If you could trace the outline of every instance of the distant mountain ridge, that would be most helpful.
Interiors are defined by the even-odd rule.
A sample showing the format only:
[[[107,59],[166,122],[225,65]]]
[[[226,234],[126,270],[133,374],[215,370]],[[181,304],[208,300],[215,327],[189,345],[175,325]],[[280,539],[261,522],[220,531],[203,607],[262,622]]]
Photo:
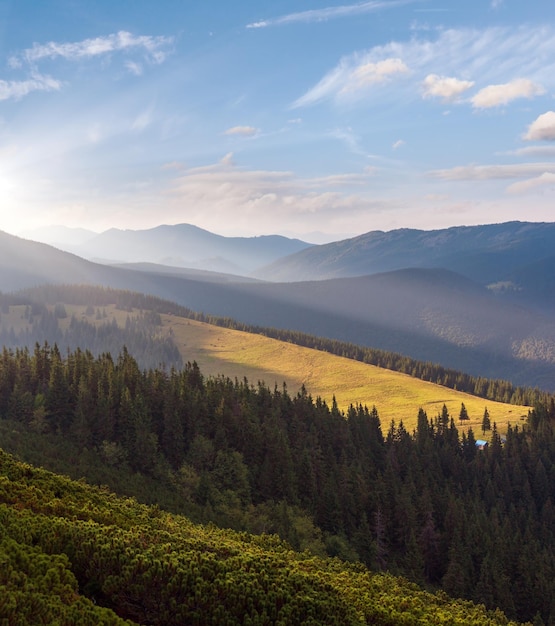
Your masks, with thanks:
[[[162,225],[146,230],[125,230],[113,228],[99,234],[78,231],[72,243],[68,242],[67,233],[59,229],[43,230],[42,240],[87,259],[105,261],[111,263],[153,263],[171,266],[245,275],[284,256],[295,253],[313,245],[297,239],[292,239],[278,235],[269,235],[254,237],[227,237],[218,235],[190,224],[179,224],[175,225]],[[37,236],[41,235],[40,231],[34,231]]]
[[[373,231],[350,239],[312,247],[278,260],[253,274],[258,278],[276,281],[313,280],[366,275],[406,268],[442,268],[454,271],[484,285],[497,282],[510,280],[520,274],[520,279],[524,282],[528,279],[521,275],[524,268],[553,255],[555,248],[555,223],[506,222],[508,223],[474,226],[464,226],[428,231],[412,229],[400,229],[387,232]]]

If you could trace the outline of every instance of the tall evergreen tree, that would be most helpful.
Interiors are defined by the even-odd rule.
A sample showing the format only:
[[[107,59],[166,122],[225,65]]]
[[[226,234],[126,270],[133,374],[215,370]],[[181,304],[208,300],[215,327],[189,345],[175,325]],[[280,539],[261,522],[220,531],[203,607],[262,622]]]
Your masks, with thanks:
[[[466,408],[464,404],[465,403],[461,403],[461,408],[459,414],[459,419],[462,425],[463,420],[464,421],[465,421],[469,420],[469,416]]]
[[[481,426],[483,434],[485,435],[486,431],[491,430],[491,423],[489,413],[487,407],[486,407],[484,411],[484,413]]]

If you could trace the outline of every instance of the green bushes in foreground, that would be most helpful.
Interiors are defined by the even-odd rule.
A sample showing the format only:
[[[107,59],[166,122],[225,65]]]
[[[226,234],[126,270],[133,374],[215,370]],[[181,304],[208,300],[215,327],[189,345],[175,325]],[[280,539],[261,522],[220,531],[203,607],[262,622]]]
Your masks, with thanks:
[[[189,520],[112,494],[21,463],[0,450],[0,624],[123,624],[125,620],[145,624],[251,625],[260,624],[374,624],[388,626],[427,624],[473,624],[482,626],[512,623],[500,612],[490,612],[469,602],[452,600],[442,593],[433,595],[398,577],[373,574],[360,565],[348,565],[336,559],[320,559],[308,553],[297,553],[274,535],[256,536],[192,524]]]

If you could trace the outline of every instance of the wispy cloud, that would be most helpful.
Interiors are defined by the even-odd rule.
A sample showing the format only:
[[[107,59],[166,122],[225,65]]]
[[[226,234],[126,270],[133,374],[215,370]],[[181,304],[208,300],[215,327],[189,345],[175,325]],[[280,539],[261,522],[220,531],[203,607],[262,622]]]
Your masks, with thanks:
[[[463,80],[452,77],[439,76],[436,74],[429,74],[422,83],[423,95],[425,98],[434,97],[439,97],[445,102],[450,102],[455,101],[466,91],[473,87],[475,81]]]
[[[12,99],[17,100],[35,91],[56,91],[60,90],[62,86],[62,82],[51,77],[38,74],[34,74],[30,79],[19,81],[10,81],[0,80],[0,100],[5,100]]]
[[[125,67],[129,70],[129,72],[135,75],[136,76],[141,76],[143,73],[143,66],[139,63],[132,61],[128,61],[125,63]]]
[[[399,139],[392,144],[392,149],[395,150],[399,149],[401,147],[407,142],[403,141],[405,140]]]
[[[526,140],[540,140],[555,141],[555,111],[549,111],[537,117],[537,119],[529,126],[527,133],[522,137]]]
[[[526,163],[506,165],[478,165],[458,166],[450,169],[446,169],[430,171],[429,175],[434,178],[451,181],[467,181],[523,178],[531,176],[539,176],[547,172],[555,173],[555,162],[540,162],[536,163]]]
[[[368,215],[382,211],[391,205],[390,201],[372,198],[367,195],[365,187],[375,174],[375,170],[356,173],[343,173],[314,178],[302,178],[289,171],[249,170],[234,163],[231,155],[227,155],[220,162],[210,165],[188,169],[174,179],[170,195],[176,202],[182,217],[183,206],[191,207],[186,219],[201,220],[208,228],[207,217],[213,222],[212,227],[219,228],[233,216],[233,223],[237,229],[249,232],[258,225],[258,233],[269,228],[275,230],[285,219],[292,230],[309,230],[314,228],[314,221],[325,216],[328,226],[360,219],[361,214]],[[356,187],[357,193],[351,192],[350,187]]]
[[[369,59],[362,63],[355,63],[343,62],[328,74],[312,89],[293,103],[292,108],[302,107],[332,97],[338,100],[350,100],[359,98],[374,86],[388,83],[396,77],[403,76],[409,73],[409,69],[402,59],[395,57],[388,57],[383,59],[374,61]]]
[[[423,34],[407,41],[395,41],[363,51],[358,51],[339,60],[338,64],[323,76],[321,80],[293,103],[292,108],[304,107],[330,99],[338,103],[360,100],[372,93],[389,93],[403,79],[405,103],[411,97],[439,97],[445,100],[455,100],[473,87],[479,90],[470,102],[476,107],[498,106],[518,98],[535,96],[555,87],[555,27],[547,25],[541,27],[525,25],[516,28],[460,29],[446,29]],[[388,80],[360,82],[360,77],[365,68],[378,68],[384,63],[392,64],[393,60],[407,71],[387,74]]]
[[[302,181],[302,185],[307,188],[312,188],[320,190],[328,188],[332,188],[352,186],[358,186],[368,184],[369,177],[375,176],[378,168],[371,168],[369,169],[365,169],[363,173],[356,173],[336,174],[309,179],[305,179]]]
[[[57,91],[61,89],[63,82],[50,76],[43,74],[37,69],[41,61],[62,59],[75,62],[82,60],[109,55],[119,52],[127,54],[134,52],[142,52],[142,60],[155,65],[162,63],[166,58],[174,41],[172,37],[142,35],[138,37],[124,30],[114,34],[70,43],[49,42],[45,44],[36,43],[31,47],[11,56],[8,60],[8,66],[13,70],[23,70],[29,75],[25,79],[8,81],[0,79],[0,100],[19,99],[34,91]],[[125,65],[129,72],[137,76],[143,75],[143,65],[135,60],[127,58]]]
[[[100,37],[87,39],[76,42],[61,43],[52,41],[45,44],[36,43],[30,48],[24,50],[20,53],[9,58],[9,65],[13,68],[21,67],[23,61],[32,66],[40,60],[62,58],[68,60],[77,60],[100,56],[120,51],[143,50],[150,61],[159,64],[165,60],[169,48],[173,42],[173,37],[157,36],[136,36],[126,31],[120,32]]]
[[[523,98],[532,98],[535,96],[545,94],[545,89],[541,86],[528,79],[519,78],[503,84],[490,85],[482,89],[470,99],[474,108],[490,108],[505,105],[516,99]]]
[[[152,122],[152,110],[148,109],[136,116],[131,125],[131,130],[138,132],[145,130]]]
[[[360,138],[353,132],[352,128],[349,127],[345,128],[339,128],[332,131],[329,135],[333,138],[343,142],[351,153],[363,156],[369,156],[360,143]]]
[[[246,28],[262,28],[270,26],[276,26],[302,22],[319,22],[337,18],[346,17],[368,13],[413,3],[420,0],[402,0],[380,1],[375,0],[353,4],[334,6],[318,9],[297,12],[270,19],[261,20],[247,24]]]
[[[526,146],[513,151],[509,151],[500,154],[519,156],[549,157],[555,157],[555,145],[536,145],[532,146]]]
[[[223,133],[226,135],[233,136],[252,137],[258,134],[259,130],[257,128],[250,126],[236,126],[228,129]]]
[[[347,79],[340,93],[346,93],[352,91],[356,91],[370,85],[387,81],[392,76],[399,74],[407,74],[409,70],[405,63],[400,58],[390,58],[374,63],[370,62],[359,66],[353,70],[351,74]]]
[[[508,193],[519,194],[526,193],[532,191],[543,190],[547,187],[555,190],[555,172],[545,172],[538,176],[525,181],[521,181],[510,185],[507,189]]]

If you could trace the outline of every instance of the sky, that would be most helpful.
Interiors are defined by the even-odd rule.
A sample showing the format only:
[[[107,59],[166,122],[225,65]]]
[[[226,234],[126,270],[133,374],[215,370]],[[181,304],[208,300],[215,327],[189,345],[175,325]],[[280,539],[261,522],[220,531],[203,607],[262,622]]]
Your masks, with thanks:
[[[163,224],[189,223],[228,237],[279,234],[321,244],[370,231],[403,228],[431,229],[509,221],[555,221],[555,2],[548,0],[381,0],[336,3],[332,0],[165,0],[155,3],[150,0],[0,0],[0,229],[15,235],[55,224],[101,232],[110,228],[144,229]]]

